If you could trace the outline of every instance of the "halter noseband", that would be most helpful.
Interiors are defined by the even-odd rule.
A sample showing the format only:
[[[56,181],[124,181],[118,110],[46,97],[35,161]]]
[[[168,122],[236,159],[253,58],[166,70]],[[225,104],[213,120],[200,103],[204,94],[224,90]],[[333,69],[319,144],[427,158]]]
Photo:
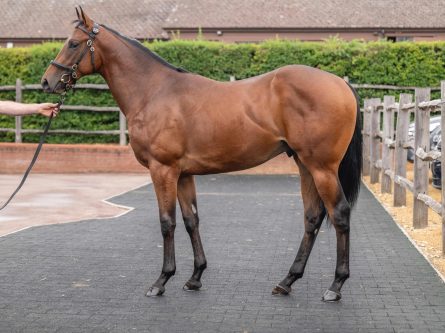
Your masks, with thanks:
[[[65,84],[65,90],[75,87],[74,86],[78,77],[77,71],[79,64],[82,60],[85,55],[89,50],[91,54],[91,63],[93,68],[93,72],[96,72],[94,57],[94,53],[95,49],[93,45],[96,36],[99,32],[100,25],[94,22],[92,31],[90,32],[83,27],[79,23],[76,27],[88,35],[89,39],[87,40],[86,45],[79,57],[77,61],[71,66],[69,66],[59,63],[54,60],[51,61],[50,64],[62,69],[69,71],[69,73],[63,73],[59,81]]]

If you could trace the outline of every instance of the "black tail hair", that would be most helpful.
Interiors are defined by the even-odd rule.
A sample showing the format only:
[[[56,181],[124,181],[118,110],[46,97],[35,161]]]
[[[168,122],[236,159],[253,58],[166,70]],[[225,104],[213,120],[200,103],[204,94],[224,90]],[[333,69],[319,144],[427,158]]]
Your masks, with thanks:
[[[362,141],[363,143],[361,128],[361,118],[359,97],[355,89],[348,83],[347,83],[356,98],[357,104],[357,113],[354,133],[345,155],[339,166],[339,179],[345,196],[351,207],[353,207],[358,197],[360,189],[362,169]]]

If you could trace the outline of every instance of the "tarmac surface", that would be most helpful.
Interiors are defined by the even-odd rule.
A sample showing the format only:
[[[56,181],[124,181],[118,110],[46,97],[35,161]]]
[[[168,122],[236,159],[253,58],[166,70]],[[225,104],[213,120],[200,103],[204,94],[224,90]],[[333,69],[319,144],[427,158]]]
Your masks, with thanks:
[[[201,236],[209,265],[202,278],[203,288],[198,292],[184,292],[182,287],[192,273],[193,259],[191,245],[178,211],[176,234],[176,254],[177,274],[168,282],[163,297],[147,298],[143,293],[158,277],[162,263],[162,243],[156,201],[152,186],[148,185],[111,199],[113,203],[136,208],[117,218],[86,221],[29,228],[0,238],[0,332],[445,332],[445,285],[433,269],[398,228],[391,218],[364,186],[351,222],[351,276],[342,289],[343,299],[337,303],[322,303],[321,296],[332,281],[335,269],[336,247],[334,228],[323,224],[308,263],[304,277],[296,282],[290,295],[283,297],[271,296],[271,290],[286,274],[296,254],[303,233],[302,208],[298,176],[273,176],[219,175],[197,177],[198,207],[201,223]]]

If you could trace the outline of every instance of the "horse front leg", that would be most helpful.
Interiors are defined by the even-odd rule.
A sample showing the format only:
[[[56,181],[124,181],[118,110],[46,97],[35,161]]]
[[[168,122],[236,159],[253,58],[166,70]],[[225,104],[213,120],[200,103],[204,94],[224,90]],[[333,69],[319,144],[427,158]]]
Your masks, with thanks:
[[[193,176],[189,175],[181,175],[178,182],[178,200],[180,204],[185,226],[190,238],[192,245],[194,257],[194,270],[192,276],[184,285],[183,289],[187,291],[198,290],[203,285],[200,281],[202,275],[207,266],[206,259],[201,241],[199,230],[199,221],[196,197],[196,190]]]
[[[162,270],[160,275],[156,282],[147,291],[146,296],[161,296],[165,291],[165,285],[171,276],[175,274],[176,267],[175,262],[174,233],[176,225],[175,216],[176,218],[176,206],[177,186],[179,175],[179,171],[175,168],[163,165],[150,165],[150,170],[158,202],[161,228],[163,239],[163,249],[164,253]]]

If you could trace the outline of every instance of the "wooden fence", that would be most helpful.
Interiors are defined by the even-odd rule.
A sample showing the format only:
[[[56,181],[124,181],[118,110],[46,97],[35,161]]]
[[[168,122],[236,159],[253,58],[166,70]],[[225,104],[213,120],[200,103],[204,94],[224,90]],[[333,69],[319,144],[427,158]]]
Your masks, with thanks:
[[[439,151],[429,151],[429,120],[431,112],[442,112],[441,125],[445,129],[445,80],[440,87],[428,88],[405,87],[382,85],[358,84],[351,84],[355,89],[408,90],[415,90],[415,100],[411,94],[400,94],[399,102],[395,104],[395,96],[385,96],[382,102],[379,98],[366,99],[364,103],[363,122],[364,146],[363,159],[363,174],[370,177],[371,184],[381,181],[381,190],[384,194],[393,192],[394,199],[393,206],[402,206],[406,204],[406,190],[412,192],[414,197],[413,220],[413,228],[422,228],[428,225],[428,208],[432,209],[442,217],[442,239],[443,251],[445,255],[445,190],[444,177],[442,177],[442,199],[440,203],[428,196],[429,162],[436,159],[442,159]],[[50,133],[61,134],[77,134],[120,135],[120,145],[127,145],[127,138],[126,119],[118,107],[104,107],[77,105],[63,105],[61,110],[76,110],[100,112],[119,112],[119,129],[113,130],[92,131],[74,130],[50,130]],[[16,91],[16,102],[22,102],[22,91],[27,90],[42,90],[41,84],[30,84],[24,85],[18,78],[15,86],[0,86],[0,91]],[[22,133],[40,133],[41,130],[22,128],[22,117],[16,117],[15,128],[0,128],[0,132],[15,132],[15,142],[22,143]],[[406,178],[407,148],[415,148],[414,175],[414,183]],[[408,136],[409,121],[411,112],[415,113],[415,124],[416,128],[414,141],[409,141]],[[109,90],[108,86],[104,84],[77,84],[76,89]],[[430,90],[441,90],[441,99],[430,101]],[[445,175],[445,164],[442,163],[442,175]],[[445,131],[442,131],[442,141],[445,141]],[[232,75],[230,81],[236,80]],[[383,118],[383,124],[380,123]]]
[[[120,139],[119,141],[120,145],[127,145],[127,126],[125,117],[118,107],[104,107],[77,105],[64,105],[60,108],[63,110],[75,110],[101,112],[119,112],[119,130],[113,130],[88,131],[82,130],[64,130],[58,129],[49,131],[49,133],[58,134],[74,134],[85,135],[89,134],[100,135],[119,135]],[[21,80],[17,78],[15,86],[0,86],[0,91],[16,91],[16,102],[22,102],[22,91],[27,90],[42,90],[41,84],[33,84],[23,85]],[[42,131],[38,129],[22,129],[22,116],[16,116],[15,128],[0,128],[0,132],[15,132],[15,142],[20,143],[22,142],[22,133],[41,133]],[[75,89],[109,90],[108,86],[105,84],[77,84]]]
[[[101,112],[119,112],[119,129],[113,130],[88,131],[82,130],[61,130],[63,129],[50,130],[49,133],[58,134],[99,135],[120,135],[120,145],[127,145],[127,129],[126,120],[123,114],[118,107],[105,107],[78,105],[63,105],[61,110],[75,110]],[[16,85],[0,86],[0,91],[16,91],[16,102],[22,102],[22,92],[26,90],[42,90],[41,84],[22,84],[22,80],[18,79],[16,81]],[[20,143],[22,142],[22,134],[27,133],[41,133],[41,130],[37,129],[22,129],[22,117],[18,116],[16,119],[15,128],[0,128],[0,132],[11,132],[15,133],[15,142]],[[356,84],[352,84],[353,87],[357,89],[395,90],[412,90],[416,87],[406,87],[386,85]],[[75,89],[107,90],[110,88],[105,84],[77,84]],[[230,81],[234,81],[235,77],[230,75]],[[430,88],[433,90],[438,90],[441,88]],[[346,76],[344,80],[348,80]]]
[[[445,81],[441,81],[441,99],[430,100],[431,88],[415,88],[414,100],[412,94],[400,94],[398,103],[395,103],[395,96],[385,96],[383,100],[376,98],[366,99],[364,103],[363,116],[363,136],[364,140],[363,167],[363,176],[370,176],[371,185],[381,181],[381,193],[393,193],[393,203],[394,207],[406,205],[406,190],[413,192],[413,228],[425,228],[428,224],[428,213],[430,208],[442,217],[442,250],[445,255],[445,215],[444,210],[445,200],[445,164],[439,151],[430,151],[430,112],[441,112],[441,140],[445,143]],[[428,195],[429,175],[429,163],[434,160],[440,160],[442,177],[441,181],[442,187],[442,200],[438,202]],[[407,151],[410,148],[414,149],[414,181],[407,180]],[[415,130],[414,141],[408,137],[408,130],[411,112],[414,112],[415,122]]]

